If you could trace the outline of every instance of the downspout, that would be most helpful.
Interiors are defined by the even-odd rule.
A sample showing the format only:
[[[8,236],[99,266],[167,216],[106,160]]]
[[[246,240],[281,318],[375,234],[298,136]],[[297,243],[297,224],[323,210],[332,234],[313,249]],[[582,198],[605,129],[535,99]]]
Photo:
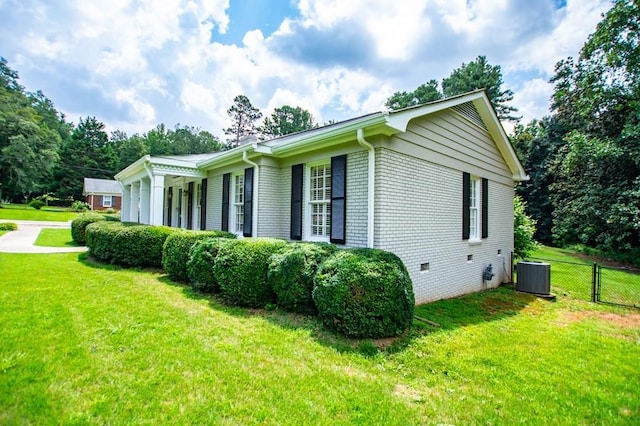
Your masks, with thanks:
[[[367,247],[372,248],[374,247],[374,234],[375,212],[375,149],[369,142],[364,139],[363,129],[359,128],[357,131],[357,142],[368,151],[368,198],[367,221]]]
[[[259,210],[258,199],[258,191],[259,185],[260,169],[258,164],[248,159],[247,151],[243,151],[242,156],[242,160],[246,163],[250,165],[255,168],[256,172],[255,177],[253,198],[254,202],[253,215],[253,225],[256,231],[255,236],[258,237],[258,214]]]

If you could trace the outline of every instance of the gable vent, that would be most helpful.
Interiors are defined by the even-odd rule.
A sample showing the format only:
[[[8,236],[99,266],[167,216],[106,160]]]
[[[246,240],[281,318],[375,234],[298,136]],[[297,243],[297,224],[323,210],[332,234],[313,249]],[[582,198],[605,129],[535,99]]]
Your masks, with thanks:
[[[484,123],[475,107],[472,102],[465,102],[465,103],[452,107],[453,110],[459,113],[466,118],[475,124],[479,126],[485,130],[487,129]]]

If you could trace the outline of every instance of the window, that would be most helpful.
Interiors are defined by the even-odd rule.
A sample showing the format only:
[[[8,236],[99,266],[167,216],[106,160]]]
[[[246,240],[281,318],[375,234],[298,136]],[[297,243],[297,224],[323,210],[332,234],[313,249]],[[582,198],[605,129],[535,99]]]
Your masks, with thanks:
[[[479,241],[488,237],[488,207],[489,203],[488,192],[488,179],[476,177],[465,172],[463,175],[463,189],[462,232],[463,240]]]
[[[470,219],[469,230],[469,240],[479,240],[479,226],[480,222],[479,209],[479,190],[480,186],[479,183],[479,179],[472,177],[470,183],[469,215]]]
[[[328,240],[330,235],[331,217],[331,164],[329,162],[321,164],[309,166],[309,210],[310,214],[309,227],[309,235],[310,239],[323,240]]]
[[[231,228],[233,233],[239,234],[243,233],[244,219],[244,174],[238,174],[233,176],[232,195],[232,200],[233,210],[232,217],[233,223]]]
[[[103,196],[103,201],[102,206],[105,207],[112,207],[112,196],[108,195],[104,195],[106,196]]]

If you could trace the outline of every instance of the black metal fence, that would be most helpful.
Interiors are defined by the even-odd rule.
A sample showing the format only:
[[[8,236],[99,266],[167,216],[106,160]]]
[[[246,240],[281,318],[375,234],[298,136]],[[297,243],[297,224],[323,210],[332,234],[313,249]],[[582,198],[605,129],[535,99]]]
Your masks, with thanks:
[[[557,294],[595,302],[631,307],[640,308],[640,270],[618,267],[606,266],[596,263],[584,263],[550,259],[532,258],[528,260],[545,262],[551,264],[551,291]]]

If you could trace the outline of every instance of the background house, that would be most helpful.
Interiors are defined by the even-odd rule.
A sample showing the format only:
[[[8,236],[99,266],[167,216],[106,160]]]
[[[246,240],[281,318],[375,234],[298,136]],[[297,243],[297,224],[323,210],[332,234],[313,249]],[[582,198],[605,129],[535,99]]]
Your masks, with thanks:
[[[417,304],[496,286],[508,278],[510,256],[513,249],[513,200],[515,183],[527,177],[484,91],[474,92],[399,111],[375,113],[319,128],[262,142],[251,141],[227,151],[197,156],[143,157],[116,175],[123,186],[122,220],[199,229],[222,229],[244,236],[265,236],[307,241],[328,241],[343,247],[375,247],[393,252],[403,260],[412,278]],[[482,274],[490,264],[495,275],[488,279]]]
[[[92,210],[102,210],[110,208],[120,210],[122,203],[122,189],[118,181],[114,180],[88,178],[84,178],[83,194],[86,198],[86,201]]]

